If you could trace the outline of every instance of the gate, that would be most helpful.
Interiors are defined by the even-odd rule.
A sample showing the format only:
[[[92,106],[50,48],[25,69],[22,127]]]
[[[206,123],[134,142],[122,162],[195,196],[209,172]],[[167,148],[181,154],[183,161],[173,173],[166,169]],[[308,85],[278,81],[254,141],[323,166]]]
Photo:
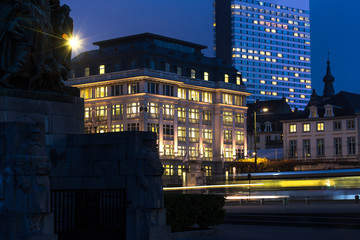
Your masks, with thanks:
[[[117,239],[122,240],[126,240],[126,200],[125,189],[91,189],[85,190],[51,190],[51,207],[54,217],[55,233],[59,235],[59,240],[79,240],[77,239],[90,240],[97,239],[108,240]]]

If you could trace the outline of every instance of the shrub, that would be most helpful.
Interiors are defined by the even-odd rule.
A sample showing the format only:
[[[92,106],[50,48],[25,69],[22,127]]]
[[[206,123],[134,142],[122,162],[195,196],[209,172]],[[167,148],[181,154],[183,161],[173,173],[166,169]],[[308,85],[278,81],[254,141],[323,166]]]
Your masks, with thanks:
[[[166,212],[167,224],[170,225],[173,232],[184,231],[188,230],[197,225],[198,225],[199,229],[205,229],[211,226],[217,225],[222,223],[224,219],[225,213],[224,207],[225,201],[224,197],[219,195],[186,194],[168,194],[164,196]]]

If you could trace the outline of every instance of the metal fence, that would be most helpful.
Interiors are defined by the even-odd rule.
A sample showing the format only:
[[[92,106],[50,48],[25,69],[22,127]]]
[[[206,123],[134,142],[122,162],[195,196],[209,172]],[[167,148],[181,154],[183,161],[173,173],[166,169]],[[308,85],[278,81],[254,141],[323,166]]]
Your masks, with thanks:
[[[69,239],[81,237],[84,239],[96,239],[96,235],[110,235],[119,239],[126,239],[126,197],[124,189],[96,189],[86,190],[83,189],[79,190],[51,190],[51,207],[54,215],[55,233],[59,234],[59,239]]]

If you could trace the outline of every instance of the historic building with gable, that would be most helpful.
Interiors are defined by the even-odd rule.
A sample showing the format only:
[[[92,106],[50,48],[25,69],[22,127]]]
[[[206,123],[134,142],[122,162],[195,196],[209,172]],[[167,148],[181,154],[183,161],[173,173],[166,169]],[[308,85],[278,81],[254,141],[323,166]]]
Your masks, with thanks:
[[[306,110],[293,119],[282,121],[283,125],[283,139],[285,159],[290,159],[299,161],[300,169],[318,169],[347,168],[355,166],[360,166],[359,162],[360,110],[360,94],[351,93],[342,91],[336,94],[333,85],[335,79],[331,74],[330,63],[328,60],[327,65],[327,73],[323,80],[324,84],[323,96],[318,96],[314,89]]]

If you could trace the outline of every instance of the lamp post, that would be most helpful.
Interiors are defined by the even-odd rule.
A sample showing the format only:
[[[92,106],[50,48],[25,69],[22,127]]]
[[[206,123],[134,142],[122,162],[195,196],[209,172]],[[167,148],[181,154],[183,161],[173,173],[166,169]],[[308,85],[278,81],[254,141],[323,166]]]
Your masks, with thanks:
[[[256,108],[255,106],[254,115],[254,151],[255,157],[254,155],[255,165],[255,172],[257,172],[257,125],[256,121],[257,123],[256,116]]]

